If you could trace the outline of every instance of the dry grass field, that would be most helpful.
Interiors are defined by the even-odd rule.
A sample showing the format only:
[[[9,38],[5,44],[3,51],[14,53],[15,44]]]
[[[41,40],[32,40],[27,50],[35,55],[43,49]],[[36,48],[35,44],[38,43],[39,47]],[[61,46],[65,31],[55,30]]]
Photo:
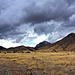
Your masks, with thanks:
[[[0,52],[0,75],[75,75],[75,52],[51,52],[47,53],[43,52],[44,53],[38,52],[22,53],[6,53],[2,52],[1,54]]]

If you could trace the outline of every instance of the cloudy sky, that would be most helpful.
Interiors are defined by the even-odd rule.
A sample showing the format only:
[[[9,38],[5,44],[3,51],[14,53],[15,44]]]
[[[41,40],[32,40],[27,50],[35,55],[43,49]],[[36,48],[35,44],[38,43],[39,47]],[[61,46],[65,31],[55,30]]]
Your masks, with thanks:
[[[20,46],[18,45],[34,46],[38,43],[45,40],[51,42],[51,43],[55,42],[60,39],[67,35],[68,34],[72,32],[75,32],[75,0],[0,0],[0,45],[6,47],[6,48],[11,47]]]

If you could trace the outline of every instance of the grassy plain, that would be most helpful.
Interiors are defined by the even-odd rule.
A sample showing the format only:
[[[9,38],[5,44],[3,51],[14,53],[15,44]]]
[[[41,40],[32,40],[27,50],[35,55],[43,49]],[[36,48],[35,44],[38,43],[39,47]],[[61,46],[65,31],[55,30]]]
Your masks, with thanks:
[[[1,54],[0,52],[0,75],[75,75],[75,52],[48,52],[50,53],[46,52],[48,53],[44,52],[46,53],[42,52],[44,53],[40,52],[36,52],[24,53],[6,53],[2,52]]]

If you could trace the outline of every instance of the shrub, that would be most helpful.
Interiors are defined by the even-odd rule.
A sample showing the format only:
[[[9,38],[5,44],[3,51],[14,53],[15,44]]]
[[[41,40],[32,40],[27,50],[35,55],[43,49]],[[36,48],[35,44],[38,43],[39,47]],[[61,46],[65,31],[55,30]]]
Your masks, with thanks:
[[[29,51],[25,53],[31,53]]]
[[[13,53],[16,53],[16,51],[13,51]]]

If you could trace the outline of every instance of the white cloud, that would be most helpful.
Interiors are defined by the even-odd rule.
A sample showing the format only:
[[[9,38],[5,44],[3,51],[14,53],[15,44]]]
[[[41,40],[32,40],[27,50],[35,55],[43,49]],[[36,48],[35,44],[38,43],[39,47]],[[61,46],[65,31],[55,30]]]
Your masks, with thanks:
[[[0,39],[0,46],[2,46],[6,48],[19,46],[21,45],[17,43],[15,43],[14,44],[12,40],[8,40]]]
[[[37,38],[32,41],[37,44],[40,42],[44,41],[48,39],[49,35],[46,35],[44,34],[37,37]]]

